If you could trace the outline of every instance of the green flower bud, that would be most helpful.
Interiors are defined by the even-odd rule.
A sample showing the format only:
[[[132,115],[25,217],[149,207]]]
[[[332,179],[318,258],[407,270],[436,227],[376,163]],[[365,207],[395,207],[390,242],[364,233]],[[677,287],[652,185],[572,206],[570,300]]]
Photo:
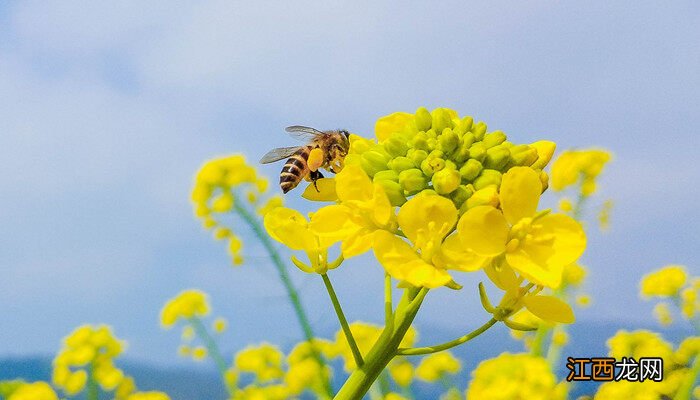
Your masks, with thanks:
[[[461,176],[464,181],[473,181],[480,174],[483,167],[479,161],[475,159],[469,159],[459,170]]]
[[[485,188],[489,186],[500,186],[502,176],[501,172],[496,170],[490,169],[484,169],[479,176],[475,179],[473,183],[474,187],[477,191]]]
[[[500,145],[487,149],[486,156],[484,163],[484,167],[496,170],[501,170],[510,160],[510,150]]]
[[[392,157],[405,156],[409,148],[406,139],[399,137],[402,135],[393,135],[383,143],[385,149]]]
[[[422,171],[416,168],[413,168],[402,171],[399,175],[398,181],[401,186],[406,192],[410,193],[414,193],[420,191],[424,189],[428,186],[428,178],[424,175]]]
[[[468,132],[463,135],[461,142],[461,146],[464,147],[468,148],[472,146],[476,140],[474,134],[470,132]]]
[[[484,146],[488,149],[504,142],[507,138],[506,134],[502,131],[495,131],[488,133],[484,134],[483,142]]]
[[[445,154],[442,150],[436,149],[429,153],[428,158],[445,158]]]
[[[445,169],[451,169],[457,171],[458,169],[456,163],[451,160],[447,159],[446,161],[445,159]]]
[[[475,159],[481,162],[483,162],[486,156],[486,149],[482,143],[480,142],[476,142],[470,147],[469,152],[469,156],[471,159]]]
[[[446,110],[442,108],[436,108],[432,113],[432,128],[438,133],[442,133],[445,128],[452,128],[452,122],[450,114]]]
[[[420,167],[422,162],[428,157],[428,153],[424,150],[414,150],[409,156],[415,167]]]
[[[444,159],[440,158],[436,158],[428,157],[421,164],[421,169],[426,176],[431,177],[437,172],[441,170],[445,167],[445,163]]]
[[[461,180],[459,172],[453,169],[448,169],[446,168],[436,172],[432,177],[432,182],[434,190],[439,194],[446,194],[450,193],[458,188],[460,184]]]
[[[379,180],[387,180],[391,181],[398,182],[399,178],[399,177],[398,173],[392,170],[383,170],[385,171],[380,171],[375,174],[372,181],[376,182]]]
[[[473,122],[473,118],[469,116],[465,116],[460,120],[459,125],[459,126],[463,128],[465,132],[468,132],[472,130]]]
[[[374,176],[378,172],[387,169],[387,158],[381,153],[375,150],[371,150],[362,154],[361,159],[361,166],[370,177]]]
[[[438,142],[437,138],[432,138],[430,136],[427,140],[428,150],[429,151],[433,150],[437,148]]]
[[[381,185],[388,197],[390,202],[394,206],[401,206],[406,202],[406,198],[400,184],[394,181],[381,179],[375,182],[380,185]]]
[[[437,133],[435,129],[433,128],[432,128],[425,132],[428,138],[436,139],[437,137]]]
[[[428,110],[424,106],[417,109],[415,116],[415,122],[418,130],[422,131],[426,131],[431,128],[432,122],[432,116]]]
[[[457,189],[450,194],[451,199],[457,208],[460,208],[464,202],[470,198],[474,192],[472,185],[460,185]]]
[[[479,141],[483,140],[484,137],[487,130],[487,124],[483,122],[479,122],[473,125],[471,130],[474,135],[476,140]]]
[[[439,137],[438,142],[438,149],[442,150],[444,153],[449,154],[453,152],[457,147],[459,143],[459,138],[456,133],[455,134],[451,128],[446,128]]]
[[[387,164],[389,168],[397,173],[415,167],[414,162],[410,158],[406,157],[397,157],[390,160]]]
[[[459,163],[464,163],[470,156],[469,150],[474,142],[474,137],[473,133],[467,132],[461,137],[459,145],[457,149],[452,155],[452,159]]]
[[[511,154],[511,158],[513,166],[530,166],[537,160],[538,156],[536,149],[532,148],[527,145],[519,145],[513,146],[510,150]]]
[[[427,142],[428,138],[426,133],[421,131],[417,133],[409,143],[410,147],[417,149],[428,150],[429,147]]]

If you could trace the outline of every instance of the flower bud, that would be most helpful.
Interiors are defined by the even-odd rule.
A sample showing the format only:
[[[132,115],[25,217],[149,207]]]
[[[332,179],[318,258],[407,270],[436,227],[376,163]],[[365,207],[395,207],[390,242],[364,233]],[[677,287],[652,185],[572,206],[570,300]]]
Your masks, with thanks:
[[[428,157],[421,164],[421,169],[426,176],[431,177],[437,172],[441,170],[445,167],[445,162],[442,158],[438,158]]]
[[[397,182],[399,178],[398,173],[392,170],[385,170],[376,173],[373,178],[373,181],[376,182],[379,180],[387,180]]]
[[[392,159],[387,164],[389,168],[397,173],[412,168],[414,168],[414,164],[412,160],[407,157],[400,156]]]
[[[409,145],[415,149],[429,150],[428,141],[428,137],[426,133],[422,131],[417,133],[409,143]]]
[[[469,154],[470,158],[475,159],[481,162],[483,162],[485,158],[486,154],[486,150],[484,146],[481,142],[476,142],[471,146],[469,150]]]
[[[387,169],[387,158],[383,154],[379,152],[374,150],[370,150],[362,154],[361,159],[361,165],[364,170],[369,176],[373,176],[378,172]]]
[[[485,205],[489,205],[494,207],[498,207],[499,203],[499,199],[497,189],[495,186],[488,186],[488,187],[475,191],[473,195],[469,198],[465,204],[467,209],[473,208],[477,206]]]
[[[473,124],[473,118],[469,116],[466,116],[461,119],[459,126],[463,128],[465,132],[468,132],[472,130]]]
[[[433,128],[432,128],[427,131],[426,130],[426,135],[428,139],[436,139],[437,137],[437,133],[435,129]]]
[[[530,166],[536,161],[538,157],[537,150],[527,145],[518,145],[514,146],[510,149],[512,164],[515,166]]]
[[[496,170],[490,169],[484,169],[479,176],[475,179],[473,183],[474,187],[477,191],[493,185],[500,186],[502,176],[501,172]]]
[[[554,152],[556,148],[556,143],[549,141],[538,141],[529,145],[536,149],[538,156],[537,160],[530,166],[534,169],[541,169],[545,167],[551,159]]]
[[[460,185],[457,189],[450,194],[450,198],[451,198],[457,208],[459,208],[473,195],[474,191],[472,185],[466,186],[468,185]]]
[[[476,140],[479,141],[483,140],[484,137],[487,130],[487,124],[481,121],[473,125],[471,130],[474,135]]]
[[[406,200],[403,190],[399,184],[399,183],[389,180],[380,179],[376,181],[384,190],[390,202],[394,206],[400,206],[407,201]]]
[[[428,153],[424,150],[415,150],[408,155],[408,156],[411,160],[416,168],[420,167],[422,162],[428,157]]]
[[[437,148],[447,154],[452,153],[456,149],[459,142],[459,138],[456,133],[455,134],[451,128],[445,128],[438,139],[438,144]]]
[[[487,149],[486,156],[484,162],[484,167],[496,170],[501,170],[510,160],[510,150],[500,145]]]
[[[445,109],[441,108],[436,108],[432,113],[432,128],[438,134],[442,133],[445,128],[452,128],[452,123],[450,114]]]
[[[459,172],[453,169],[445,168],[441,170],[436,172],[432,177],[432,182],[434,190],[439,194],[446,194],[450,193],[455,190],[460,185],[461,179]]]
[[[400,135],[393,135],[383,143],[385,149],[392,157],[405,156],[408,150],[408,145],[405,139],[400,138]]]
[[[471,181],[475,179],[480,174],[483,167],[479,161],[475,159],[469,159],[459,170],[461,176],[464,181]]]
[[[428,110],[424,107],[419,107],[415,114],[415,121],[418,131],[426,131],[430,129],[432,124],[432,116]]]
[[[543,192],[548,188],[549,184],[549,179],[548,175],[544,170],[540,171],[540,180],[542,184],[542,192]]]
[[[504,132],[499,130],[485,134],[483,141],[484,146],[488,149],[492,147],[496,146],[506,141],[507,137]]]
[[[424,189],[428,186],[428,178],[424,175],[422,171],[416,168],[413,168],[402,171],[399,175],[399,179],[398,182],[405,191],[409,193],[414,193]]]

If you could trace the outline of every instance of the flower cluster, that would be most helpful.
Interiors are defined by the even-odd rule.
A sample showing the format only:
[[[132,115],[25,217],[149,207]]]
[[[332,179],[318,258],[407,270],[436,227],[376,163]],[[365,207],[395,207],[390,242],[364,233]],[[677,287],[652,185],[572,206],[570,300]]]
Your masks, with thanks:
[[[373,249],[376,257],[392,277],[411,286],[433,288],[441,286],[459,287],[448,270],[473,271],[489,266],[498,270],[512,268],[523,278],[539,285],[554,287],[560,285],[563,267],[576,261],[585,248],[585,235],[577,222],[564,215],[537,210],[540,194],[547,188],[547,175],[543,170],[554,152],[554,143],[542,141],[528,145],[514,145],[502,131],[487,132],[485,123],[474,123],[471,117],[459,118],[454,110],[436,109],[432,113],[421,107],[415,114],[398,113],[379,119],[376,128],[377,141],[351,135],[351,147],[345,162],[346,166],[335,178],[333,185],[321,185],[335,192],[320,197],[337,199],[337,204],[324,207],[311,214],[309,221],[293,210],[281,209],[267,215],[265,223],[269,235],[293,249],[306,251],[312,265],[303,270],[324,273],[329,268],[317,267],[330,246],[340,241],[342,257],[349,258]]]
[[[235,266],[242,264],[242,242],[225,221],[225,217],[233,211],[248,213],[239,202],[246,202],[257,210],[262,216],[270,210],[282,205],[282,198],[278,195],[270,197],[266,201],[262,201],[260,197],[268,191],[268,179],[259,176],[255,168],[248,164],[242,155],[233,155],[210,160],[204,164],[196,174],[191,196],[196,216],[200,218],[205,228],[212,231],[216,240],[226,240],[228,244],[228,250]]]
[[[550,367],[544,359],[527,354],[516,354],[504,353],[495,358],[484,361],[472,372],[472,377],[466,393],[467,399],[518,400],[532,399],[553,400],[566,398],[566,386],[557,383],[556,378]]]
[[[28,383],[21,380],[14,380],[0,382],[0,398],[11,400],[57,400],[59,399],[56,393],[48,383],[39,381],[37,382]]]
[[[668,265],[659,269],[646,274],[642,279],[640,283],[640,293],[643,298],[656,298],[670,301],[670,303],[665,301],[658,303],[655,307],[654,312],[657,318],[662,325],[668,325],[672,323],[673,319],[671,309],[671,304],[677,305],[680,309],[681,315],[686,319],[694,323],[700,329],[700,277],[690,277],[685,267],[681,265]]]
[[[687,397],[677,397],[677,394],[686,394],[693,385],[697,371],[693,371],[693,365],[700,353],[700,337],[688,337],[674,350],[673,346],[658,334],[653,332],[642,330],[630,332],[622,330],[608,340],[607,344],[610,350],[609,355],[617,359],[624,357],[631,357],[637,360],[643,357],[661,357],[663,361],[663,380],[659,382],[650,381],[638,382],[621,381],[604,383],[595,395],[595,399],[609,400],[624,398],[656,399],[663,398],[689,398]]]
[[[105,391],[111,391],[117,388],[124,378],[124,372],[115,366],[113,361],[123,350],[124,343],[114,336],[110,328],[104,325],[98,326],[84,325],[74,330],[69,336],[64,339],[63,347],[53,361],[53,383],[69,395],[75,395],[84,389],[90,374],[96,381]]]
[[[610,152],[602,149],[587,149],[585,150],[568,150],[562,153],[555,161],[552,166],[552,188],[557,191],[563,190],[570,186],[580,185],[580,195],[587,197],[596,192],[596,179],[602,172],[606,164],[611,160],[612,156]]]

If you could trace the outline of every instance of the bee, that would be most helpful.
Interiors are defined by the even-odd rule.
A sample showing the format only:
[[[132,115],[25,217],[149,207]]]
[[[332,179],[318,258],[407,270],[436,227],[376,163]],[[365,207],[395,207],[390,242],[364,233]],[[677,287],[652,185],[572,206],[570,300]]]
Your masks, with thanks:
[[[302,126],[290,126],[285,129],[291,136],[307,141],[306,145],[291,147],[277,148],[270,151],[261,158],[260,163],[266,164],[288,158],[280,174],[280,187],[285,194],[297,186],[305,178],[313,183],[317,191],[316,181],[324,177],[319,169],[323,168],[333,173],[339,172],[343,167],[343,161],[348,152],[350,146],[349,137],[349,132],[345,130],[338,130],[320,131],[313,128]],[[309,157],[313,149],[321,149],[323,156],[322,160],[315,160],[309,161]]]

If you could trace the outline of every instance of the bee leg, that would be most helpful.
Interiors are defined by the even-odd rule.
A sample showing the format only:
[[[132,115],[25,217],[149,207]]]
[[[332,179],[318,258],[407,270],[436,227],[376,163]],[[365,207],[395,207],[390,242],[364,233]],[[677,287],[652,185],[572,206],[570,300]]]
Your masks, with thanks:
[[[308,175],[312,182],[317,192],[321,192],[320,191],[317,186],[317,180],[322,178],[324,177],[322,173],[321,172],[317,170],[318,171],[311,171]]]

